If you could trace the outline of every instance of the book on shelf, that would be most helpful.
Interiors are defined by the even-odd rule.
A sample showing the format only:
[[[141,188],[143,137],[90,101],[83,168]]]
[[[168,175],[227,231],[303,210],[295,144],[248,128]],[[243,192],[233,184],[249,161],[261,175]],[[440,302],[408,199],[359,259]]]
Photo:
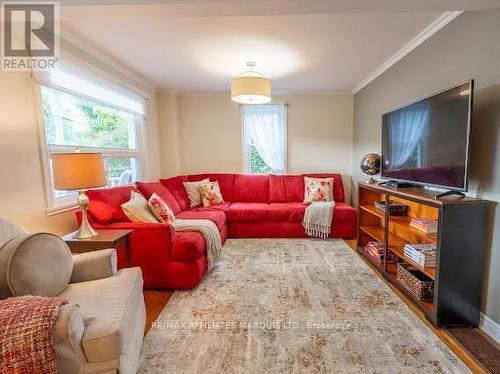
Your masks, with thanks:
[[[369,241],[365,247],[364,251],[370,258],[380,265],[384,263],[384,244],[381,242]],[[396,259],[393,253],[387,253],[387,263],[395,263]]]
[[[416,229],[425,233],[437,233],[438,225],[438,221],[434,219],[426,218],[411,218],[410,223],[410,227]]]
[[[417,243],[415,244],[406,244],[404,247],[404,256],[407,257],[421,266],[426,267],[435,267],[436,263],[436,244],[421,244]]]

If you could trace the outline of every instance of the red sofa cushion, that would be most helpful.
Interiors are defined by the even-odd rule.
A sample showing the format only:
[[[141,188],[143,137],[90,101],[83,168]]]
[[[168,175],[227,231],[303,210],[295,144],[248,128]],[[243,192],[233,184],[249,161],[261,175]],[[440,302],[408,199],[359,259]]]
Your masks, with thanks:
[[[334,208],[333,221],[334,223],[339,222],[356,222],[357,220],[357,213],[356,209],[349,205],[344,203],[336,203]]]
[[[269,205],[266,203],[251,203],[237,202],[231,204],[231,206],[227,209],[226,214],[229,221],[264,221],[268,220],[269,214]]]
[[[227,174],[215,173],[213,174],[203,174],[189,175],[188,178],[191,181],[199,181],[207,178],[211,181],[218,181],[222,196],[224,201],[233,202],[234,200],[234,184],[235,174]]]
[[[269,221],[276,222],[302,222],[304,215],[306,205],[300,202],[290,202],[288,203],[273,203],[269,204]]]
[[[177,232],[176,235],[177,235],[176,239],[173,243],[172,250],[172,260],[182,262],[193,262],[197,259],[205,254],[206,246],[204,238],[202,234],[198,232]]]
[[[345,202],[345,195],[344,188],[342,180],[341,175],[337,173],[316,173],[312,174],[304,174],[304,176],[312,177],[317,178],[332,178],[334,179],[333,188],[333,197],[335,202]]]
[[[170,191],[160,182],[136,182],[136,185],[140,192],[144,195],[146,199],[149,199],[154,192],[171,208],[175,215],[182,210],[181,209],[176,199]]]
[[[220,211],[214,210],[187,210],[177,214],[175,218],[182,219],[206,219],[211,221],[215,223],[219,231],[220,231],[225,224],[226,220],[226,215],[224,211],[218,210]]]
[[[196,211],[222,211],[224,212],[230,207],[231,203],[229,202],[224,202],[220,204],[211,205],[206,207],[199,207],[191,208],[191,210]]]
[[[180,208],[180,210],[186,210],[189,206],[189,199],[184,187],[183,182],[187,182],[188,178],[185,176],[177,176],[172,178],[164,179],[160,179],[160,182],[170,191],[177,201]]]
[[[88,212],[95,222],[102,224],[109,224],[115,222],[130,222],[130,221],[123,212],[121,205],[129,200],[131,196],[131,191],[140,192],[134,185],[122,186],[109,188],[89,190],[87,193],[90,201],[88,209]]]
[[[304,177],[301,175],[269,175],[269,198],[271,203],[298,202],[302,202],[304,199]]]
[[[254,202],[269,203],[269,175],[258,175],[236,174],[235,176],[234,191],[234,202]]]

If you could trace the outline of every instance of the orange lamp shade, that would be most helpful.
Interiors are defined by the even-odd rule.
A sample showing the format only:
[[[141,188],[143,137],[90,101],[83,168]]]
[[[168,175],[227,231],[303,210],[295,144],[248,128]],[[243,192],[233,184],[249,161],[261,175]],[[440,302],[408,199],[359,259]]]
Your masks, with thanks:
[[[83,190],[91,188],[101,187],[107,185],[107,180],[102,153],[95,153],[74,152],[70,153],[55,153],[51,154],[54,188],[58,190]]]

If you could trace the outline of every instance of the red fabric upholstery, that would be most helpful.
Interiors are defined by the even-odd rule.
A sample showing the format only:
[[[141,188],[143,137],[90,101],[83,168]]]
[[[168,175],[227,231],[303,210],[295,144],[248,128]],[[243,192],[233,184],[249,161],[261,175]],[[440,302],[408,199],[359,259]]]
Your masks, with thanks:
[[[226,214],[229,221],[267,221],[269,214],[268,207],[270,206],[266,203],[240,203],[236,202],[231,204],[231,206],[227,209]]]
[[[176,215],[176,218],[181,219],[206,219],[214,222],[219,230],[219,232],[226,223],[226,214],[221,210],[186,210]]]
[[[207,270],[206,255],[206,244],[202,234],[195,232],[176,232],[171,225],[156,223],[130,223],[119,206],[130,199],[131,190],[140,191],[148,198],[154,191],[168,203],[178,218],[191,219],[209,219],[217,225],[223,244],[227,237],[242,238],[262,237],[301,238],[306,237],[302,222],[306,206],[302,203],[304,191],[303,176],[210,174],[189,175],[189,179],[194,181],[206,178],[219,181],[225,202],[218,205],[188,209],[189,201],[182,182],[188,180],[185,175],[161,180],[161,184],[157,182],[137,182],[137,190],[133,185],[88,191],[90,202],[89,211],[89,219],[96,228],[112,229],[125,228],[133,230],[129,238],[129,244],[133,266],[142,267],[145,288],[191,289],[200,282]],[[331,237],[355,238],[357,213],[355,209],[344,203],[344,190],[340,174],[308,174],[315,177],[333,177],[335,206]],[[124,252],[119,250],[119,267],[125,266]]]
[[[204,256],[205,254],[206,247],[204,238],[202,234],[198,232],[178,232],[176,241],[173,243],[172,252],[172,260],[182,262],[193,262],[201,256]]]
[[[170,191],[177,201],[181,210],[186,210],[189,206],[189,201],[188,196],[185,190],[183,182],[189,181],[186,176],[177,176],[172,178],[164,179],[160,179],[160,182]]]
[[[290,203],[273,203],[269,204],[269,221],[274,222],[297,222],[302,223],[305,211],[307,205],[300,202],[292,202]]]
[[[235,175],[235,185],[234,202],[262,202],[266,203],[269,202],[269,175],[251,175],[241,174],[239,175]]]
[[[193,211],[210,211],[214,210],[215,211],[222,211],[224,212],[230,207],[231,203],[229,202],[224,202],[224,203],[213,205],[206,207],[195,207],[190,209]]]
[[[307,176],[317,178],[333,178],[334,180],[333,196],[335,202],[345,202],[345,195],[343,183],[341,175],[337,173],[317,173],[313,174],[304,174],[304,176]]]
[[[301,223],[295,222],[228,222],[229,237],[234,238],[306,238],[305,230]],[[356,225],[351,222],[339,222],[334,225],[330,237],[333,238],[354,238],[356,234]]]
[[[172,193],[160,182],[136,182],[136,185],[139,191],[144,195],[146,199],[149,199],[154,192],[170,207],[175,214],[180,213],[181,209],[176,199]]]
[[[356,223],[357,219],[357,213],[356,209],[344,203],[336,203],[334,208],[333,223],[341,222],[345,222]]]
[[[298,202],[304,201],[304,192],[305,188],[304,183],[304,177],[301,175],[269,175],[269,190],[270,196],[269,198],[271,203]]]
[[[139,266],[142,270],[145,288],[168,287],[163,279],[165,275],[165,265],[171,261],[171,248],[176,240],[177,234],[171,225],[167,224],[153,223],[144,223],[118,222],[106,226],[100,225],[94,225],[95,228],[117,229],[129,229],[133,230],[129,237],[129,249],[131,250],[132,266]]]
[[[108,224],[114,222],[130,222],[123,212],[121,205],[129,200],[131,196],[131,191],[139,192],[134,185],[128,185],[124,186],[102,189],[97,189],[86,191],[90,201],[88,209],[88,212],[91,217],[91,221],[103,224]]]
[[[215,174],[205,174],[189,175],[188,177],[190,181],[199,181],[207,178],[211,181],[218,181],[222,196],[225,201],[230,202],[234,202],[234,184],[235,174],[223,174],[217,173]]]

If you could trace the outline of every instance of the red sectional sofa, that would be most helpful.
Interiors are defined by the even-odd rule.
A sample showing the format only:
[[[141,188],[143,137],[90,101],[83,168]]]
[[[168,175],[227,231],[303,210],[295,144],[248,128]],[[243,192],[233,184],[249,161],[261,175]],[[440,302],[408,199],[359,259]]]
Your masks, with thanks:
[[[158,223],[132,223],[125,216],[120,205],[129,200],[132,190],[142,193],[148,199],[155,191],[171,208],[179,219],[209,219],[217,225],[223,244],[227,238],[299,238],[306,237],[302,223],[306,205],[302,203],[304,196],[304,176],[321,177],[334,177],[334,208],[331,238],[355,238],[357,214],[354,208],[346,204],[342,180],[340,174],[272,175],[217,174],[198,174],[186,176],[178,176],[154,182],[137,182],[131,185],[87,191],[90,199],[89,211],[89,220],[94,227],[100,229],[126,228],[132,230],[129,241],[133,266],[142,267],[145,288],[190,289],[196,286],[202,279],[206,271],[206,246],[203,236],[197,232],[175,232],[171,225]],[[184,181],[198,181],[207,178],[218,181],[225,202],[217,206],[189,208],[189,201],[183,185]],[[119,265],[124,264],[124,257],[120,256]]]

